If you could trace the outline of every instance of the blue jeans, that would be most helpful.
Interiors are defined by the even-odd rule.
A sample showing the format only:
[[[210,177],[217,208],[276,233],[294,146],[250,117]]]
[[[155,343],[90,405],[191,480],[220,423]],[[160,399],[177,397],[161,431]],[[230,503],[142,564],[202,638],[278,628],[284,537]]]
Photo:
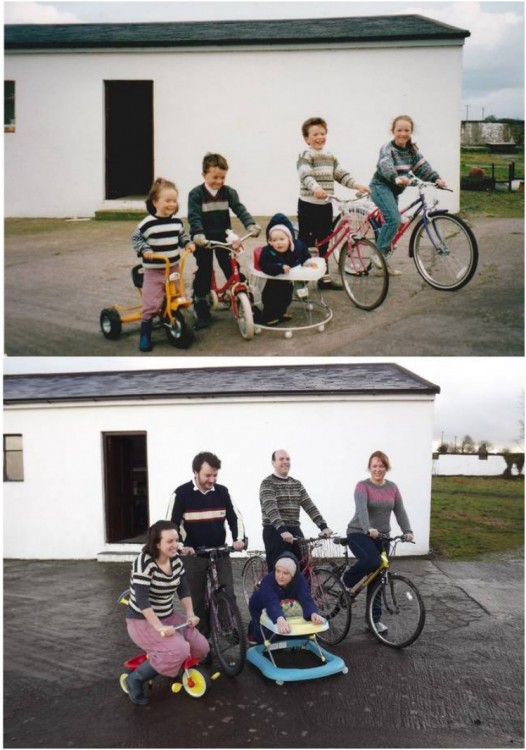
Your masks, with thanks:
[[[380,566],[381,562],[382,543],[380,539],[375,539],[363,533],[350,533],[347,538],[348,545],[356,558],[355,564],[343,574],[343,578],[345,585],[349,588],[354,587],[360,580]],[[376,623],[381,618],[381,605],[380,601],[375,601],[373,615],[373,619]],[[368,607],[370,596],[370,590],[368,586],[367,595],[367,605]]]
[[[371,191],[371,198],[376,205],[382,212],[385,222],[380,228],[376,238],[376,244],[380,252],[385,256],[390,252],[391,243],[401,222],[401,216],[398,207],[398,196],[394,193],[392,188],[386,184],[379,181],[373,180],[370,185]]]

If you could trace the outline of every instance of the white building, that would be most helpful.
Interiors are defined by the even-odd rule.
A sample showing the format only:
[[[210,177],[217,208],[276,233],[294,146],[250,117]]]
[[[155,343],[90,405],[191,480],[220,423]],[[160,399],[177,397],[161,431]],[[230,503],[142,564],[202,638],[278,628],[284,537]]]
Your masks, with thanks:
[[[390,139],[390,124],[395,115],[410,114],[416,123],[415,139],[426,157],[457,193],[440,193],[440,206],[458,211],[462,49],[469,32],[417,15],[300,20],[130,24],[12,25],[5,26],[6,133],[5,138],[5,214],[9,217],[47,217],[92,216],[100,209],[144,208],[143,197],[156,176],[165,176],[179,184],[182,216],[186,215],[186,195],[200,181],[203,154],[210,151],[224,154],[230,163],[229,181],[253,215],[270,215],[278,211],[296,214],[298,188],[296,157],[302,148],[301,123],[310,116],[323,116],[329,124],[328,146],[359,182],[367,183],[373,175],[380,146]]]
[[[404,548],[404,554],[427,554],[429,547],[433,406],[439,387],[395,364],[314,365],[239,367],[91,373],[5,376],[4,388],[4,555],[9,558],[50,559],[90,559],[101,555],[113,560],[140,549],[136,539],[148,525],[165,516],[173,488],[192,478],[191,460],[199,451],[210,450],[223,460],[218,482],[226,485],[245,522],[250,549],[262,549],[259,485],[271,471],[271,453],[283,447],[292,455],[291,475],[301,480],[333,530],[343,534],[354,511],[353,490],[357,481],[368,476],[366,463],[373,450],[385,450],[394,466],[389,477],[399,485],[417,542]],[[302,529],[307,536],[318,531],[303,512]],[[393,517],[393,530],[399,530]]]

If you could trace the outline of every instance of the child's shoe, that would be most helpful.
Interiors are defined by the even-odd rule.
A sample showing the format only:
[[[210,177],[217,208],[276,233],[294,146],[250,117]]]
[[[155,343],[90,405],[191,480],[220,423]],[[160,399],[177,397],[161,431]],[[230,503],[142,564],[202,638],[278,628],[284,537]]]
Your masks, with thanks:
[[[152,330],[152,320],[147,321],[142,321],[141,324],[140,333],[139,350],[142,352],[148,352],[152,351],[153,347],[151,340]]]
[[[194,301],[194,309],[197,319],[194,328],[198,330],[208,327],[211,318],[210,307],[207,298],[196,298]]]

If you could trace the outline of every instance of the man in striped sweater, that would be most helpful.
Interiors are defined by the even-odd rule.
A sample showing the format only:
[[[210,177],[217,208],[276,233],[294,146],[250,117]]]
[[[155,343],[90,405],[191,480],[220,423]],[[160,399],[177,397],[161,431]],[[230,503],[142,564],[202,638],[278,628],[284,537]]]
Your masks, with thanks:
[[[340,165],[338,159],[331,153],[325,150],[327,135],[327,122],[319,117],[313,117],[305,121],[302,126],[302,133],[308,148],[298,155],[297,168],[300,184],[300,194],[298,205],[299,238],[309,247],[313,247],[316,243],[329,235],[332,229],[333,213],[330,197],[334,195],[334,181],[338,182],[344,186],[361,192],[370,193],[370,188],[356,182],[349,172]],[[318,287],[325,289],[342,289],[341,285],[332,281],[328,273],[318,281]],[[319,257],[325,257],[327,250],[327,243],[318,247]]]
[[[275,450],[272,456],[273,473],[263,480],[260,487],[260,501],[262,513],[263,537],[268,568],[271,571],[275,561],[281,553],[287,550],[293,552],[297,558],[301,559],[301,552],[298,544],[294,542],[294,538],[303,538],[299,519],[301,507],[325,535],[329,537],[333,533],[305,489],[301,482],[289,476],[290,466],[290,457],[286,450]]]
[[[184,565],[188,578],[195,614],[201,619],[198,626],[203,635],[207,635],[206,615],[204,602],[207,578],[207,570],[210,565],[210,558],[208,554],[195,553],[199,547],[219,547],[225,545],[226,539],[225,520],[228,524],[232,535],[234,549],[238,551],[243,549],[246,543],[243,521],[240,513],[233,503],[227,488],[217,483],[218,472],[221,467],[221,459],[209,452],[201,452],[194,457],[192,464],[194,479],[176,488],[172,498],[168,516],[177,526],[186,553]],[[220,582],[235,601],[232,567],[229,554],[224,551],[217,561],[217,568]]]

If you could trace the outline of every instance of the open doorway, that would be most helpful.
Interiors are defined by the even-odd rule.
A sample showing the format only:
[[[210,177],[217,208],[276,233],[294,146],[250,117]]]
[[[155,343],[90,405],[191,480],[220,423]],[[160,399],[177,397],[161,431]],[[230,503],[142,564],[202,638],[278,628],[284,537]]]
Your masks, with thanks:
[[[153,81],[105,81],[105,153],[106,199],[111,200],[126,197],[141,197],[147,194],[153,181]]]
[[[149,524],[148,482],[147,459],[147,444],[146,433],[103,433],[103,453],[104,467],[106,542],[111,543],[128,542],[143,543]]]

